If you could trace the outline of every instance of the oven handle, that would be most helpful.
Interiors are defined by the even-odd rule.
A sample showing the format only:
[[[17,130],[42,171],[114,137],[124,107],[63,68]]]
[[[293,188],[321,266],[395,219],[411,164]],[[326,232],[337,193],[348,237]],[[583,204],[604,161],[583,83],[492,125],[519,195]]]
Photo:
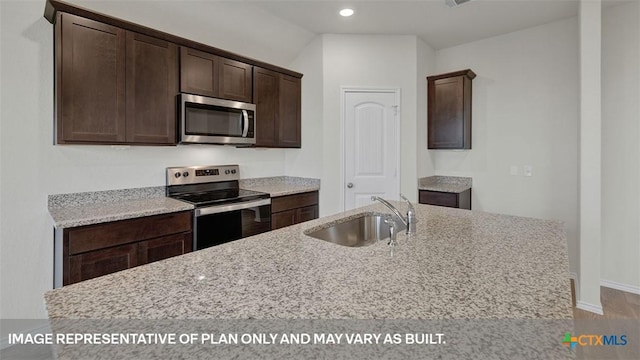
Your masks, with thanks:
[[[242,137],[246,138],[248,134],[249,126],[249,120],[248,113],[246,110],[242,110],[243,120],[243,130]]]
[[[261,206],[267,205],[271,205],[271,198],[267,199],[264,199],[246,202],[224,205],[215,206],[200,208],[195,210],[195,217],[197,217],[220,213],[228,212]]]

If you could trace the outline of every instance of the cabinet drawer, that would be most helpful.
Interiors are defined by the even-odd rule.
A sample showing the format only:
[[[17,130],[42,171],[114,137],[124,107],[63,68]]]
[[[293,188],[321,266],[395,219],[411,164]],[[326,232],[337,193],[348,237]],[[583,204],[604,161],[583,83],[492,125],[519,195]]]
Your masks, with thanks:
[[[449,193],[429,191],[419,191],[419,203],[424,204],[436,205],[440,206],[453,207],[458,207],[458,194],[453,193]]]
[[[272,198],[272,213],[274,213],[307,206],[316,205],[318,204],[318,191],[309,192],[298,194],[289,195],[278,197]]]
[[[65,229],[65,238],[68,238],[69,250],[69,255],[77,254],[90,251],[157,237],[183,232],[189,232],[192,228],[192,219],[191,212],[186,211],[184,212],[165,214],[87,226],[75,228]]]

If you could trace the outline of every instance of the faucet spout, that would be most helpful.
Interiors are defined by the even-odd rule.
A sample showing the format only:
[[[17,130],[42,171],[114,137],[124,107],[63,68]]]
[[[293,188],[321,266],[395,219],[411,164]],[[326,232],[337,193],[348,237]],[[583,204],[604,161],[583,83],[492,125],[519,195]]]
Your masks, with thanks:
[[[409,224],[407,219],[404,218],[401,214],[394,206],[384,199],[381,198],[376,196],[372,196],[371,199],[373,201],[378,201],[384,205],[391,210],[398,219],[402,222],[407,228]]]
[[[407,226],[407,234],[412,235],[416,233],[416,224],[418,221],[415,214],[415,209],[413,205],[404,195],[400,194],[400,197],[407,202],[407,213],[406,217],[408,225]]]

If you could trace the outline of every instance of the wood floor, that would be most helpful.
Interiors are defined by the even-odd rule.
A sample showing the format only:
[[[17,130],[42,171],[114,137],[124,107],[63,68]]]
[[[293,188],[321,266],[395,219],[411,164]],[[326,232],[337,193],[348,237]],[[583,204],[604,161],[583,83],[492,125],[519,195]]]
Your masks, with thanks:
[[[575,308],[575,297],[573,310],[575,323],[574,335],[595,334],[601,335],[618,334],[627,334],[627,346],[576,346],[576,354],[578,359],[640,360],[640,295],[633,294],[604,287],[601,287],[601,300],[605,315],[599,315]],[[0,351],[0,359],[5,360],[25,359],[38,360],[53,359],[53,354],[51,348],[47,346],[14,346]]]

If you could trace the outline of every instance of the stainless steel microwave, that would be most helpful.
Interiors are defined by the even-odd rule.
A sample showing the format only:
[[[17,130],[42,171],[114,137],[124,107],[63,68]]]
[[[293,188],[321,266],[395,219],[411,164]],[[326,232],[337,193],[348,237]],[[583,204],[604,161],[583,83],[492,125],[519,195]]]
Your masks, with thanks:
[[[178,94],[179,104],[180,143],[218,144],[231,145],[248,145],[255,144],[255,134],[256,108],[255,104],[206,97],[189,94]]]

